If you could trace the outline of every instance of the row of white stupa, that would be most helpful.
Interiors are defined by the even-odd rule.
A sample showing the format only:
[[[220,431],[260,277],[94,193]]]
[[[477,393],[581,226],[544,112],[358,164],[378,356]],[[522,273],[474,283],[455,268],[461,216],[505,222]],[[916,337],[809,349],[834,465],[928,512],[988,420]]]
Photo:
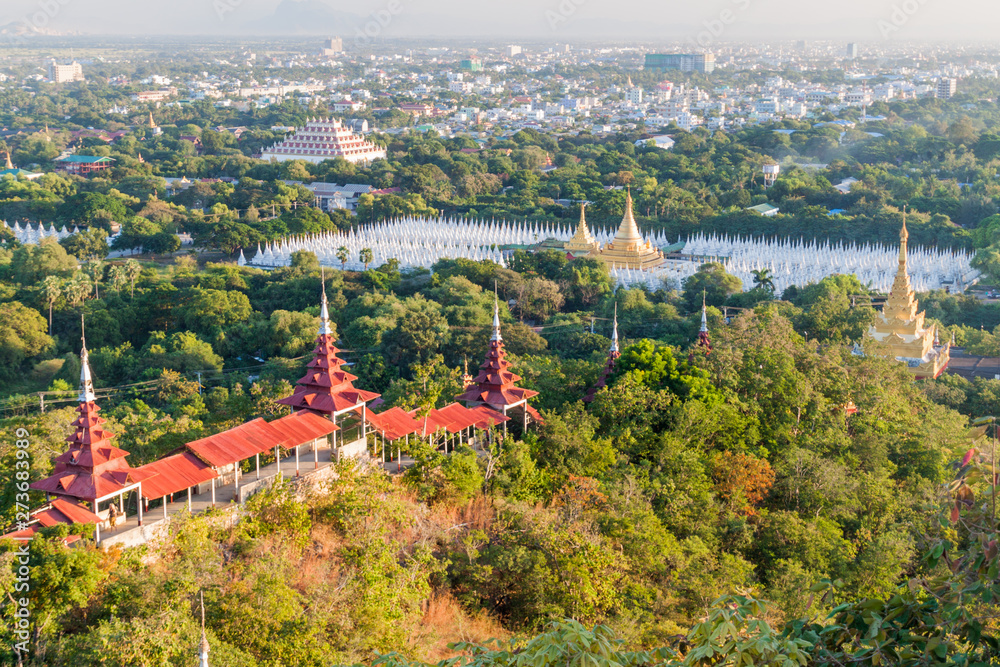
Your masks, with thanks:
[[[21,244],[27,245],[39,243],[42,239],[50,237],[61,240],[80,231],[75,225],[71,231],[67,230],[65,224],[61,229],[57,230],[54,224],[51,224],[47,230],[42,223],[38,223],[37,228],[33,227],[28,223],[22,228],[17,221],[12,226],[7,223],[7,221],[3,221],[3,227],[12,230],[15,237]]]
[[[880,292],[889,292],[897,270],[898,247],[867,243],[863,245],[785,239],[759,239],[700,234],[688,240],[682,252],[691,255],[720,256],[727,271],[740,278],[747,290],[754,285],[753,271],[767,269],[771,274],[776,289],[779,293],[791,285],[802,286],[819,281],[832,274],[855,274],[861,282]],[[971,267],[972,254],[964,251],[940,250],[918,246],[908,249],[908,267],[914,289],[919,292],[948,287],[959,291],[979,280],[980,273]]]

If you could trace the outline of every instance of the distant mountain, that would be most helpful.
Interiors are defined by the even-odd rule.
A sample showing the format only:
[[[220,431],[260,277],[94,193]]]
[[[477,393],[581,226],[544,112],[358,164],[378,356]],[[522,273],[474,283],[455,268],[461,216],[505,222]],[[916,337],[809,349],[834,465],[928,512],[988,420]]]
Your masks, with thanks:
[[[239,32],[254,34],[289,35],[343,35],[345,38],[354,34],[355,29],[364,25],[365,19],[360,15],[336,9],[324,0],[282,0],[271,15],[264,18],[239,24]]]

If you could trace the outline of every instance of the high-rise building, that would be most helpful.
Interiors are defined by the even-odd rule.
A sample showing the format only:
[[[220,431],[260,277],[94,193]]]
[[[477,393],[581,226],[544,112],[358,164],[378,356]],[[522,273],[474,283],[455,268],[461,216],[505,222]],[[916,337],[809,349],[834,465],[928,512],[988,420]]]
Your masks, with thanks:
[[[856,59],[858,56],[858,47],[856,43],[848,43],[846,49],[846,57],[849,59]]]
[[[509,45],[505,47],[505,55],[511,58],[521,54],[522,52],[522,47],[518,45]]]
[[[662,71],[673,70],[691,72],[712,73],[715,68],[715,56],[711,53],[703,54],[646,54],[644,66],[647,70]]]
[[[939,79],[936,90],[936,97],[940,99],[950,99],[956,93],[957,87],[957,79],[944,77],[944,78]]]
[[[53,59],[49,64],[48,71],[50,81],[54,83],[61,83],[77,81],[84,81],[84,76],[82,66],[74,60],[71,64],[65,65],[60,65]]]
[[[320,53],[323,56],[335,56],[343,53],[343,38],[335,37],[325,41]]]
[[[477,58],[468,58],[470,59],[465,59],[460,62],[460,67],[461,69],[473,72],[478,72],[483,70],[483,66],[481,61]]]

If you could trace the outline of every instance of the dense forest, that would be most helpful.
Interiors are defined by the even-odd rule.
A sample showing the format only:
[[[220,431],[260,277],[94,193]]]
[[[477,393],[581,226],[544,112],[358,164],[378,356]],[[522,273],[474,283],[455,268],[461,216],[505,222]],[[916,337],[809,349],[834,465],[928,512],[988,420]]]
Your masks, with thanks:
[[[17,166],[48,172],[37,180],[0,179],[0,218],[82,227],[63,241],[20,246],[7,229],[0,252],[0,519],[13,521],[18,429],[29,432],[30,479],[47,475],[75,417],[83,320],[102,415],[133,467],[254,417],[276,418],[313,349],[323,280],[340,344],[360,387],[381,393],[387,405],[422,410],[450,403],[486,351],[496,292],[508,355],[545,418],[539,428],[499,437],[485,454],[461,446],[447,456],[416,439],[407,446],[416,463],[399,476],[342,463],[337,479],[303,497],[280,485],[253,498],[235,525],[217,511],[175,521],[166,544],[123,551],[62,544],[71,527],[52,527],[30,543],[31,665],[190,665],[200,637],[200,593],[213,665],[415,665],[446,660],[448,665],[986,665],[999,658],[994,419],[1000,380],[953,376],[917,383],[901,364],[852,351],[875,316],[868,287],[842,274],[776,295],[765,278],[745,286],[716,263],[705,264],[680,290],[617,289],[605,264],[556,252],[515,252],[507,265],[444,259],[431,269],[402,272],[395,261],[360,272],[322,270],[311,252],[295,253],[291,266],[270,271],[235,265],[237,250],[288,234],[329,231],[394,216],[448,214],[534,220],[576,219],[557,199],[590,200],[592,224],[615,225],[630,185],[643,230],[783,235],[895,243],[906,204],[911,243],[977,250],[980,267],[1000,278],[1000,219],[996,208],[999,131],[993,109],[963,99],[892,103],[868,134],[793,123],[720,132],[670,130],[678,142],[669,153],[641,143],[643,134],[553,136],[527,130],[487,142],[425,133],[379,134],[390,156],[364,169],[344,162],[268,164],[250,157],[277,137],[269,128],[318,114],[292,103],[242,116],[201,103],[156,112],[164,134],[153,137],[139,121],[118,141],[73,137],[112,89],[89,83],[36,93],[7,88],[0,100],[0,122],[26,131],[7,140]],[[1000,355],[1000,306],[967,294],[918,294],[929,321],[971,352]],[[316,180],[400,187],[400,193],[362,197],[357,214],[317,212],[301,183]],[[88,179],[49,173],[55,156],[73,141],[85,152],[115,157],[115,168]],[[615,311],[623,348],[614,373],[590,406],[581,401],[605,364]],[[1,614],[12,621],[16,544],[0,543]],[[763,162],[787,159],[790,164],[823,160],[819,171],[789,165],[768,191],[757,176]],[[117,246],[144,250],[136,259],[108,259],[106,232],[120,224]],[[781,205],[781,215],[767,219],[743,209],[762,200]],[[695,345],[705,299],[712,350]],[[174,195],[164,177],[207,178]],[[178,252],[180,231],[193,234],[198,252]],[[831,187],[848,176],[860,179],[846,196]],[[115,131],[137,120],[121,117],[98,125]],[[239,140],[224,127],[247,125]]]

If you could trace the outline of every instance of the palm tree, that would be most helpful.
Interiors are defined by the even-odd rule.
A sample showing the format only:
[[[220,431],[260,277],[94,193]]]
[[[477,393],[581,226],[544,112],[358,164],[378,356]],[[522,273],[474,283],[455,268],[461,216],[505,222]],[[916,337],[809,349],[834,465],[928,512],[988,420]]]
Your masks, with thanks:
[[[112,287],[116,291],[120,291],[121,288],[128,280],[125,269],[122,265],[112,265],[109,271],[109,275]]]
[[[365,271],[368,269],[368,265],[372,262],[373,258],[373,251],[369,248],[364,248],[360,250],[359,257],[360,261],[364,264]]]
[[[91,286],[84,275],[70,279],[64,284],[64,291],[71,306],[77,306],[81,304],[91,292]]]
[[[131,287],[130,298],[134,298],[134,285],[135,279],[142,273],[142,268],[140,264],[132,258],[126,261],[124,266],[125,274],[129,280]]]
[[[87,272],[94,284],[95,298],[99,300],[99,283],[103,277],[104,267],[105,265],[103,261],[97,260],[92,260],[87,265]]]
[[[49,314],[49,334],[52,335],[52,327],[53,307],[55,302],[63,293],[63,281],[56,276],[48,276],[42,281],[41,288],[48,304]]]
[[[337,248],[335,255],[341,261],[342,265],[342,270],[346,267],[346,263],[349,258],[349,251],[345,246],[341,246]]]
[[[773,280],[773,275],[769,269],[762,269],[758,270],[753,270],[752,272],[754,279],[755,288],[765,289],[773,293],[775,290],[775,286]]]

